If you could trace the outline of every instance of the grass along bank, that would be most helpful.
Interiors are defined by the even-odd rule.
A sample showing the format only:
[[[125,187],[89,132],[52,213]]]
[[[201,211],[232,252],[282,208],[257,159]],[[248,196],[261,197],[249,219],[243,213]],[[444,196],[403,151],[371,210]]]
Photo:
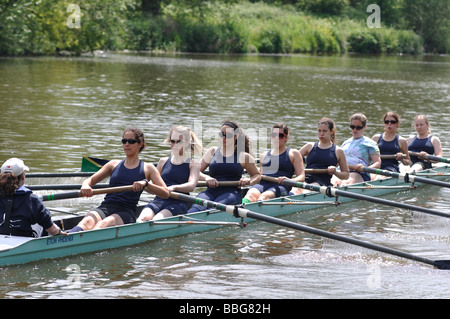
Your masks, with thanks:
[[[231,53],[344,53],[349,52],[372,53],[399,53],[418,54],[422,53],[422,42],[420,37],[411,31],[384,27],[372,29],[366,26],[365,21],[360,22],[343,18],[320,18],[298,12],[292,7],[276,7],[263,3],[241,3],[230,5],[215,3],[209,5],[207,9],[197,12],[187,9],[181,9],[171,5],[164,8],[158,22],[154,21],[153,26],[161,28],[157,34],[165,35],[157,39],[149,35],[148,40],[133,41],[147,45],[127,48],[134,50],[166,50],[170,48],[175,51],[190,52]],[[142,23],[142,17],[136,17],[132,24]]]
[[[324,18],[306,14],[298,11],[292,6],[277,6],[260,2],[254,3],[242,1],[231,4],[218,1],[208,2],[204,5],[195,7],[170,4],[164,6],[157,16],[141,12],[138,0],[106,0],[101,2],[94,0],[79,0],[79,6],[81,10],[80,28],[69,28],[66,22],[70,14],[67,10],[67,3],[59,0],[33,1],[19,0],[14,2],[7,1],[8,5],[0,8],[0,55],[41,55],[68,54],[77,55],[96,50],[171,51],[205,53],[330,53],[335,54],[351,52],[368,53],[398,53],[419,54],[423,52],[422,38],[411,31],[384,27],[371,29],[366,26],[366,22],[337,16]]]

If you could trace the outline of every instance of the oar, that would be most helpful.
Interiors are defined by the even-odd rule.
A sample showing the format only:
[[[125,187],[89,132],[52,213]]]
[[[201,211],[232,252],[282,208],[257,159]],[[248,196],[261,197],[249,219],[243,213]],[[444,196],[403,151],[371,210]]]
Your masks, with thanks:
[[[233,186],[237,186],[239,185],[239,181],[219,181],[219,187]],[[208,186],[206,182],[207,181],[199,181],[198,180],[197,187],[206,187]]]
[[[263,221],[285,227],[287,227],[309,233],[358,246],[385,253],[412,260],[431,265],[439,269],[450,269],[450,260],[432,260],[404,252],[390,248],[343,236],[333,233],[292,222],[254,212],[239,206],[227,205],[203,199],[180,193],[172,192],[170,197],[181,200],[219,210],[224,211],[236,217],[251,218]]]
[[[63,190],[76,189],[80,189],[82,185],[80,184],[52,184],[44,185],[46,184],[42,185],[25,185],[25,187],[31,190]],[[105,188],[109,187],[109,183],[100,183],[102,184],[97,184],[91,187],[94,189],[97,188]]]
[[[369,173],[392,177],[403,180],[407,183],[419,182],[427,184],[450,188],[450,183],[445,182],[428,178],[418,176],[413,174],[405,173],[399,173],[386,170],[378,169],[367,167],[363,167],[358,171],[363,171]],[[356,167],[353,165],[349,165],[350,169],[356,170]]]
[[[26,174],[27,179],[28,178],[32,177],[37,178],[48,178],[67,177],[85,177],[93,175],[96,172],[75,172],[71,173],[30,173]]]
[[[341,190],[337,188],[329,186],[319,186],[302,182],[296,182],[290,179],[286,179],[282,181],[283,185],[291,187],[296,187],[310,190],[314,191],[319,192],[330,197],[335,197],[339,196],[362,200],[368,201],[389,206],[392,206],[404,209],[416,211],[429,214],[443,217],[450,218],[450,214],[426,208],[388,200],[369,196],[351,192]],[[261,179],[275,183],[279,181],[275,178],[263,175]]]
[[[386,154],[384,155],[380,155],[380,158],[383,159],[396,159],[396,154]],[[406,158],[406,154],[402,154],[402,157],[405,158]]]
[[[58,193],[54,194],[42,195],[40,196],[43,201],[47,201],[63,199],[75,198],[82,197],[82,195],[81,191],[72,191],[74,192],[70,192]],[[97,195],[104,194],[120,192],[132,191],[132,185],[128,185],[130,186],[122,186],[105,188],[93,189],[93,195]]]
[[[437,162],[446,163],[450,163],[450,159],[444,158],[445,157],[440,157],[428,154],[424,156],[425,158],[425,159]],[[419,157],[420,155],[420,153],[413,152],[409,152],[409,155],[412,156]]]

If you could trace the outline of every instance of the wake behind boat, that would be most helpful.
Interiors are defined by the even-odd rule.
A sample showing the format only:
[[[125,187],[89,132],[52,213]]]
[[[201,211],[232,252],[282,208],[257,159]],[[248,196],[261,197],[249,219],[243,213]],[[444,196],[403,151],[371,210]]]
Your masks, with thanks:
[[[58,236],[34,238],[8,236],[0,235],[0,265],[21,264],[37,260],[55,258],[120,247],[133,245],[156,239],[178,236],[190,233],[205,231],[226,226],[231,226],[243,228],[249,222],[254,221],[254,218],[237,218],[218,209],[210,209],[208,210],[166,218],[162,220],[124,225],[76,233],[72,233],[68,236]],[[274,217],[289,214],[295,212],[312,210],[325,205],[335,205],[355,200],[348,197],[332,197],[316,192],[310,192],[303,194],[277,198],[261,202],[246,204],[245,209],[254,212]],[[389,177],[365,183],[351,185],[339,189],[348,192],[376,197],[382,196],[389,193],[402,191],[425,185],[421,183],[412,184],[393,177]],[[450,171],[450,165],[444,164],[439,164],[431,170],[422,171],[421,175],[434,179],[444,179]],[[57,218],[53,220],[63,229],[70,229],[76,225],[82,217],[77,215],[72,217]],[[139,214],[142,207],[138,208],[137,214]]]

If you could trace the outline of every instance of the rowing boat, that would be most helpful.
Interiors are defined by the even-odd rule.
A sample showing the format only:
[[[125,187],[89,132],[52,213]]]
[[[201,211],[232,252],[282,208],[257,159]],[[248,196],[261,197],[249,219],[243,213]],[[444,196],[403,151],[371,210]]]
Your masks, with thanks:
[[[102,229],[73,233],[68,236],[61,235],[36,238],[19,237],[0,235],[0,266],[25,263],[37,260],[55,258],[133,245],[157,239],[178,236],[186,234],[214,229],[226,226],[245,227],[247,223],[254,220],[238,218],[216,209],[207,210],[168,218],[162,220],[116,226]],[[348,197],[329,197],[318,192],[309,192],[303,194],[277,198],[262,202],[246,204],[245,209],[262,214],[274,217],[301,211],[312,210],[323,205],[336,205],[355,200]],[[393,177],[387,178],[340,188],[342,190],[358,194],[364,194],[374,197],[382,196],[389,193],[403,191],[425,185],[421,183],[411,184]],[[431,170],[420,172],[424,175],[429,174],[429,178],[436,179],[443,179],[450,171],[450,165],[440,164]],[[71,229],[81,220],[82,216],[55,218],[55,222],[63,229]],[[137,213],[138,215],[143,207],[139,207]]]

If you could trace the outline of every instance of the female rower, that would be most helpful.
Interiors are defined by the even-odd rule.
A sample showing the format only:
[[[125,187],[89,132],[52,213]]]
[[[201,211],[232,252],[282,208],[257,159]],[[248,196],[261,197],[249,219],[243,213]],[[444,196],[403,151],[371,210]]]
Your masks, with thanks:
[[[201,157],[202,146],[195,134],[188,127],[182,126],[176,126],[171,129],[165,143],[170,143],[171,151],[171,156],[167,158],[163,158],[158,162],[157,169],[160,173],[162,178],[170,191],[175,191],[187,194],[195,189],[199,178],[200,162],[192,159]],[[170,198],[166,199],[155,197],[155,199],[146,206],[141,213],[137,221],[139,222],[159,219],[182,214],[187,212],[187,203],[183,201]]]
[[[313,142],[305,144],[300,150],[301,157],[306,157],[306,169],[326,169],[327,173],[307,173],[305,180],[308,183],[323,186],[332,186],[331,179],[333,175],[342,180],[345,180],[349,178],[349,170],[344,152],[340,147],[335,144],[336,140],[336,127],[333,121],[328,118],[322,118],[318,124],[318,142]],[[290,191],[294,194],[299,194],[303,192],[303,190],[298,188],[294,188]],[[339,166],[339,171],[335,168]]]
[[[443,156],[443,152],[441,142],[437,136],[431,135],[431,126],[428,119],[425,115],[418,115],[414,121],[414,125],[417,135],[408,139],[408,150],[412,152],[420,153],[420,157],[411,156],[411,166],[410,171],[419,171],[424,169],[428,169],[432,167],[432,162],[426,161],[427,155],[433,155],[441,157]]]
[[[83,196],[90,197],[93,195],[92,186],[110,176],[109,187],[132,185],[133,191],[107,194],[100,206],[87,213],[85,217],[69,232],[88,230],[136,222],[135,212],[141,194],[144,189],[155,194],[160,197],[167,199],[170,193],[156,168],[152,164],[148,164],[139,159],[139,154],[145,147],[145,142],[144,135],[141,130],[133,128],[129,128],[124,131],[122,141],[122,145],[126,158],[122,160],[111,160],[98,171],[82,183],[81,192]],[[153,182],[150,185],[148,181]]]
[[[379,168],[381,164],[380,151],[375,141],[363,135],[366,128],[367,120],[366,116],[361,113],[356,113],[350,117],[350,127],[352,131],[352,137],[346,140],[341,146],[345,153],[348,165],[354,165],[356,170],[364,167]],[[350,177],[346,180],[336,179],[335,183],[338,185],[347,185],[366,181],[370,181],[370,174],[363,172],[350,170]]]
[[[225,204],[239,204],[242,200],[241,192],[239,187],[247,185],[253,185],[259,182],[261,177],[250,149],[250,141],[240,126],[233,121],[225,121],[222,125],[219,135],[222,139],[222,145],[219,147],[213,147],[206,152],[201,161],[200,174],[200,179],[205,180],[208,186],[206,190],[202,192],[197,196],[200,198],[205,199]],[[190,213],[207,209],[206,207],[196,204],[194,204],[188,212]],[[237,186],[220,186],[220,181],[236,181]],[[250,176],[250,178],[242,176],[245,169]],[[209,167],[209,177],[202,172]]]
[[[0,234],[27,237],[41,237],[43,228],[48,234],[55,235],[68,235],[57,226],[53,223],[50,212],[44,205],[39,197],[32,193],[33,192],[24,186],[26,172],[30,169],[25,165],[23,161],[17,158],[11,158],[4,163],[1,168],[0,181]]]
[[[386,170],[396,172],[400,172],[399,161],[404,165],[409,165],[410,161],[408,150],[408,143],[406,139],[402,137],[397,133],[400,123],[400,116],[396,113],[391,111],[386,113],[383,118],[385,129],[384,133],[374,135],[372,138],[378,145],[381,155],[392,155],[396,158],[382,159],[380,168]],[[376,178],[381,175],[376,175]]]
[[[261,201],[281,196],[287,196],[290,190],[289,188],[280,184],[285,179],[291,178],[295,175],[294,181],[304,181],[305,175],[303,161],[300,151],[286,147],[289,136],[289,129],[287,125],[280,123],[273,126],[271,133],[271,141],[273,148],[267,152],[260,155],[260,170],[263,175],[278,178],[278,183],[274,183],[267,181],[262,181],[250,188],[245,197],[243,203],[255,202],[259,200]]]

